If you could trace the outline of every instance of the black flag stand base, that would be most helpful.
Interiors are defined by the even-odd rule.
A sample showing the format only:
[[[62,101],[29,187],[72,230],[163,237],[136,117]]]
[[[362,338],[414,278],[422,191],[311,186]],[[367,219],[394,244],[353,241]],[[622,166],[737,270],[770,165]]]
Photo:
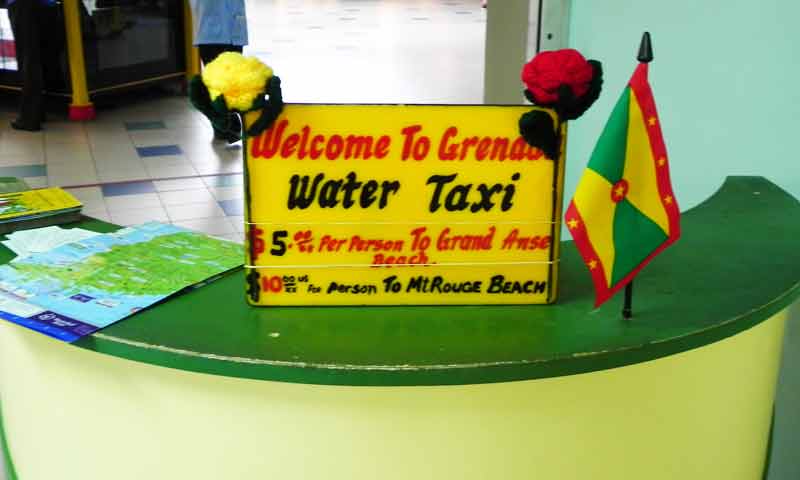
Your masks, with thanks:
[[[624,307],[623,305],[622,315],[624,320],[630,320],[632,317],[632,296],[633,280],[626,285],[625,292]]]

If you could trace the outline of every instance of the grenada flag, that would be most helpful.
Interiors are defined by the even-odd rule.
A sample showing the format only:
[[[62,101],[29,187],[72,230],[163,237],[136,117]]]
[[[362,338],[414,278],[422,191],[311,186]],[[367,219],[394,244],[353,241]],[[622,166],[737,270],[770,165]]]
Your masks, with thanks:
[[[648,63],[640,63],[618,101],[597,143],[565,216],[565,221],[580,253],[592,276],[596,292],[595,307],[600,306],[633,279],[652,258],[680,237],[680,212],[671,187],[666,150],[653,96],[648,81]]]

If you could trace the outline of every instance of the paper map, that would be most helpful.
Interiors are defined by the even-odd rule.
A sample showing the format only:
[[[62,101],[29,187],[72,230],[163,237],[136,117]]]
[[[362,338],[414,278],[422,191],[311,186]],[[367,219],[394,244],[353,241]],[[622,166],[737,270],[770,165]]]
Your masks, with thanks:
[[[179,291],[242,265],[243,249],[241,245],[170,225],[153,222],[139,226],[127,228],[111,234],[99,235],[61,246],[47,252],[34,254],[7,265],[0,266],[0,317],[58,339],[71,342],[122,319]]]

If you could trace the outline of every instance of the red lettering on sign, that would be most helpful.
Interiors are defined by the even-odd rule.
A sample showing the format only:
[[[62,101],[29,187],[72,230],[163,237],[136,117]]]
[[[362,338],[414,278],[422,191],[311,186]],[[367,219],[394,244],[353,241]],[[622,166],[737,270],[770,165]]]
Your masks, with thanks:
[[[264,276],[261,280],[261,291],[268,292],[277,293],[283,291],[283,279],[279,276]]]
[[[464,160],[472,155],[479,161],[488,160],[501,161],[510,160],[514,161],[531,160],[538,160],[543,156],[541,151],[528,145],[521,137],[517,137],[512,143],[508,137],[471,136],[458,140],[458,129],[452,126],[446,129],[440,140],[438,150],[438,156],[441,161]]]
[[[387,134],[377,137],[370,135],[348,135],[334,134],[328,137],[317,134],[312,136],[312,128],[308,125],[304,125],[298,132],[288,132],[289,120],[283,119],[261,135],[252,140],[251,154],[253,158],[290,158],[295,156],[301,160],[307,158],[315,160],[323,156],[329,160],[346,159],[382,159],[388,156],[391,139]]]
[[[262,236],[264,231],[254,225],[250,225],[249,233],[250,241],[250,248],[251,258],[254,263],[259,255],[264,252],[265,248],[265,242]]]

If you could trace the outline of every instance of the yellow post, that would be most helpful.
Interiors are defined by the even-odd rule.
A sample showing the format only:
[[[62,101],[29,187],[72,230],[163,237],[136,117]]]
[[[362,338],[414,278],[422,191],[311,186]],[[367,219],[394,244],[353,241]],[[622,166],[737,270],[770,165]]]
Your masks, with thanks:
[[[187,82],[195,75],[197,75],[200,71],[200,64],[199,53],[196,47],[193,46],[193,22],[191,9],[188,0],[184,0],[184,35],[186,62],[186,78]]]
[[[90,101],[87,86],[82,35],[77,0],[64,0],[63,5],[65,21],[67,47],[72,88],[72,101],[69,108],[69,119],[75,121],[91,120],[95,118],[95,110],[93,105]]]

